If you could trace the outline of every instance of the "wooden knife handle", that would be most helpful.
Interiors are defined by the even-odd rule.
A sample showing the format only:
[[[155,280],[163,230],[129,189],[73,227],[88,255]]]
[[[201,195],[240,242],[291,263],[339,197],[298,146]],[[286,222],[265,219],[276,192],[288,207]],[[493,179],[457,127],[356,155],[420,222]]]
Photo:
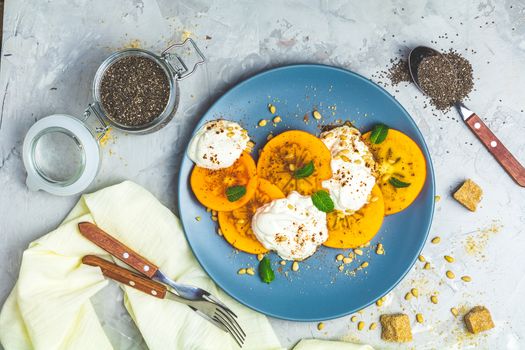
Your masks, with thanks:
[[[92,255],[87,255],[82,258],[82,262],[85,264],[99,267],[104,275],[112,279],[132,287],[152,296],[162,299],[165,297],[167,289],[164,285],[151,280],[125,269],[99,257]]]
[[[473,114],[468,118],[466,119],[466,123],[475,134],[510,176],[521,186],[525,187],[525,169],[519,162],[501,142],[492,132],[477,114]]]
[[[111,236],[99,228],[94,224],[87,222],[82,222],[78,224],[79,230],[82,235],[121,261],[134,268],[141,273],[151,278],[157,271],[158,267]]]

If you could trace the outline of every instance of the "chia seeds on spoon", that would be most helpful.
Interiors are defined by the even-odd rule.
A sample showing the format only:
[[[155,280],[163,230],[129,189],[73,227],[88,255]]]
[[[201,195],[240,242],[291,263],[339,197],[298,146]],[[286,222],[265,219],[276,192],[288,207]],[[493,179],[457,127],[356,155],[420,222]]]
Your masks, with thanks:
[[[473,71],[470,62],[458,53],[452,50],[440,56],[433,56],[425,58],[420,64],[418,68],[418,77],[421,87],[430,98],[430,103],[438,110],[446,111],[452,107],[456,101],[460,101],[467,97],[473,88]],[[388,70],[387,75],[393,86],[405,81],[411,81],[407,61],[402,59],[393,62],[392,66]]]
[[[151,122],[163,112],[168,102],[170,94],[170,86],[167,75],[157,63],[147,57],[131,56],[120,59],[112,64],[103,75],[100,88],[101,103],[108,117],[117,123],[128,126],[141,126]]]

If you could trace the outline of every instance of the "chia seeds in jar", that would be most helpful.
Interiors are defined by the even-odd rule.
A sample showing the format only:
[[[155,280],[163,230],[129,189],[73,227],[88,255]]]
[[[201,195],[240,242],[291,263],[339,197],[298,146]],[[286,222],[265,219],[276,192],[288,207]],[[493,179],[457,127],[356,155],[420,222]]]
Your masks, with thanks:
[[[161,115],[168,103],[170,95],[170,84],[167,75],[160,65],[147,57],[137,56],[131,56],[122,58],[111,64],[102,77],[100,88],[100,94],[101,104],[106,113],[107,117],[119,124],[127,126],[140,126],[148,124]]]

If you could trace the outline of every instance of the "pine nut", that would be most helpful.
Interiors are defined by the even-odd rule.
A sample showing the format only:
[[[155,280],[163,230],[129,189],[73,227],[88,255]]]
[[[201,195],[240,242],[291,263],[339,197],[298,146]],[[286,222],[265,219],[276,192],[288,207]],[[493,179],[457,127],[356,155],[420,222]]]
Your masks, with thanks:
[[[342,272],[344,269],[344,265],[341,264],[338,268],[338,270]]]
[[[369,330],[375,330],[377,328],[377,324],[374,322],[372,322],[369,327]]]
[[[280,263],[280,265],[284,266],[285,264],[286,266],[286,261],[285,260],[281,260]]]
[[[407,294],[406,292],[404,299],[408,301],[409,300],[412,298],[412,295],[409,291]]]
[[[427,260],[423,257],[425,256],[420,255],[419,254],[418,259],[420,262],[424,262]]]
[[[299,269],[299,265],[297,261],[294,261],[292,265],[292,271],[298,271]]]
[[[277,116],[273,118],[273,121],[274,123],[278,123],[282,121],[281,117],[279,116]]]
[[[441,238],[438,236],[434,237],[431,241],[431,243],[436,244],[440,243]]]
[[[380,243],[378,243],[376,249],[376,254],[381,255],[385,254],[384,253],[384,248],[382,244]]]
[[[269,103],[268,108],[271,114],[275,114],[276,112],[276,107],[274,105],[270,104]]]
[[[352,316],[350,320],[351,320],[351,322],[355,323],[357,319],[357,316]]]
[[[455,316],[458,316],[459,312],[458,312],[457,308],[453,307],[450,309],[451,313]]]
[[[446,256],[445,254],[444,258],[447,262],[452,263],[456,260],[451,256],[447,255]]]
[[[247,269],[246,268],[246,273],[249,275],[253,275],[251,276],[255,275],[255,272],[253,268],[251,267]]]
[[[416,319],[418,323],[423,323],[424,321],[423,315],[421,313],[417,313],[419,314],[416,314]]]
[[[364,261],[361,265],[360,264],[361,268],[365,268],[369,266],[369,263],[365,261],[365,263]]]
[[[289,164],[289,166],[288,166],[290,171],[295,171],[295,169],[296,169],[294,164]]]
[[[363,251],[360,249],[354,249],[353,252],[358,255],[361,256],[363,255]]]
[[[344,264],[348,264],[352,262],[354,260],[348,257],[344,257],[346,258],[343,258],[343,262]]]
[[[324,329],[325,324],[323,322],[319,322],[321,323],[318,323],[317,328],[320,332],[323,328]]]
[[[246,268],[243,268],[239,269],[237,273],[240,275],[242,275],[246,274],[247,270]]]
[[[469,276],[462,276],[461,279],[466,282],[470,282],[471,281],[471,277]]]
[[[438,299],[437,296],[431,296],[430,299],[433,304],[437,304],[438,303]]]
[[[383,302],[383,300],[382,299],[378,299],[376,302],[377,307],[378,306],[382,306]]]
[[[448,270],[447,272],[446,270],[446,276],[450,279],[454,279],[455,277],[455,275],[452,271]]]
[[[344,259],[344,255],[343,254],[339,254],[336,256],[336,260],[338,261],[342,261]]]
[[[360,331],[364,329],[365,323],[362,321],[361,320],[358,324],[357,329]]]
[[[424,266],[425,271],[426,270],[429,270],[431,268],[431,264],[428,262],[426,262]]]
[[[264,254],[258,254],[257,256],[257,260],[260,261],[264,258]]]
[[[322,115],[316,110],[314,110],[312,114],[313,116],[316,120],[320,120],[322,117]]]
[[[267,125],[267,120],[263,119],[259,121],[258,126],[263,127]]]

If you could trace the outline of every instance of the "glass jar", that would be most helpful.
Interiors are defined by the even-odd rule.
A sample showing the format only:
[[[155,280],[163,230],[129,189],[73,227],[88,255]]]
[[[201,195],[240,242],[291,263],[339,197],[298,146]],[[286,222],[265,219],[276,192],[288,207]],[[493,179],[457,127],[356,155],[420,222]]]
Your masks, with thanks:
[[[118,51],[109,56],[98,68],[94,78],[92,87],[93,101],[86,110],[82,118],[61,114],[57,114],[45,117],[39,120],[29,129],[24,140],[23,149],[23,159],[27,174],[26,183],[29,189],[34,191],[41,190],[57,195],[70,195],[79,193],[89,186],[95,178],[99,168],[101,159],[100,142],[110,127],[133,134],[145,134],[157,131],[166,125],[173,118],[177,111],[179,100],[179,88],[178,81],[190,76],[197,68],[197,66],[205,62],[205,57],[192,39],[188,38],[183,43],[171,45],[159,55],[147,50],[137,49],[129,49]],[[146,124],[135,126],[124,125],[111,118],[105,110],[101,100],[100,91],[102,79],[107,70],[115,63],[123,58],[134,56],[145,57],[155,62],[166,74],[169,84],[169,96],[167,104],[161,114]],[[187,47],[188,42],[198,57],[191,70],[177,52],[178,48]]]

